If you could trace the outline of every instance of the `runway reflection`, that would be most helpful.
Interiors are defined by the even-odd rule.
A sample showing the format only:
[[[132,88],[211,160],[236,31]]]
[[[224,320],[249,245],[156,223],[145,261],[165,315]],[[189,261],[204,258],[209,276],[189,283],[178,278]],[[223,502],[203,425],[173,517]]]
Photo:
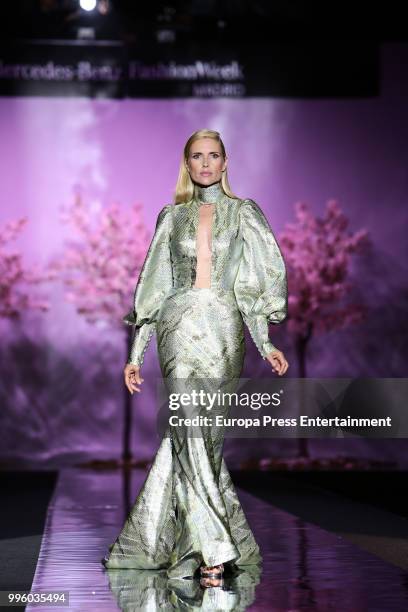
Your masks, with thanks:
[[[261,569],[256,566],[248,566],[234,575],[225,576],[221,586],[204,588],[200,585],[199,578],[181,579],[172,579],[167,577],[165,570],[160,571],[146,570],[107,570],[110,587],[115,596],[119,609],[125,612],[138,611],[145,612],[155,610],[178,610],[188,612],[195,610],[245,611],[255,600],[255,588],[260,579]]]
[[[84,612],[121,610],[127,612],[181,610],[240,610],[280,612],[374,611],[398,612],[408,609],[408,576],[406,572],[355,546],[342,537],[319,527],[237,488],[241,503],[260,546],[263,559],[262,567],[244,566],[242,571],[226,575],[223,587],[201,588],[198,579],[168,579],[165,570],[107,570],[101,562],[109,544],[116,536],[145,478],[146,471],[134,470],[126,476],[119,471],[101,472],[71,468],[61,471],[56,490],[50,504],[32,589],[36,592],[55,590],[69,590],[69,609]],[[27,605],[27,612],[60,610],[65,608],[48,606]],[[299,504],[308,503],[304,489],[299,495]],[[368,532],[375,526],[361,524],[360,533]],[[284,492],[277,502],[284,502]]]

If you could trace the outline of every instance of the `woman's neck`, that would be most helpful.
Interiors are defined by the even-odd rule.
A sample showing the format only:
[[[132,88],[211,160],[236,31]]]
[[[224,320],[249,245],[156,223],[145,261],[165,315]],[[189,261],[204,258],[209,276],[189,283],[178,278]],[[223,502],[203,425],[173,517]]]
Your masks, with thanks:
[[[225,194],[221,187],[221,183],[220,181],[209,186],[202,186],[198,184],[195,185],[195,195],[196,199],[200,202],[207,203],[215,203],[221,199]]]

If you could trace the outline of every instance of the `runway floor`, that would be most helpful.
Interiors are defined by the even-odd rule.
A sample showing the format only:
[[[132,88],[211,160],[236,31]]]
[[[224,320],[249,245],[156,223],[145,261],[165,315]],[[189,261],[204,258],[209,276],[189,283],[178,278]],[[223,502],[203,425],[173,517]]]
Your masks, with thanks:
[[[167,581],[164,573],[141,570],[106,570],[100,561],[109,543],[113,542],[145,477],[145,471],[133,470],[127,480],[120,471],[100,472],[68,467],[61,471],[49,506],[31,592],[69,591],[69,609],[84,612],[123,610],[129,611],[180,610],[266,610],[274,612],[319,611],[371,611],[386,612],[408,610],[408,557],[405,553],[408,538],[407,519],[385,510],[371,507],[337,494],[272,474],[256,478],[246,475],[237,489],[245,512],[261,548],[263,563],[261,571],[251,570],[225,581],[224,588],[201,589],[196,580]],[[61,610],[65,607],[28,605],[28,612]]]

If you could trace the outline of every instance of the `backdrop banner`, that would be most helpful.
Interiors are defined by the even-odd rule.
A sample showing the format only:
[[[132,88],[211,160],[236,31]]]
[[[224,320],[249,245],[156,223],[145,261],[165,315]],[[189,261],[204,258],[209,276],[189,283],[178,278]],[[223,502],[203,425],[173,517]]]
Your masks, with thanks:
[[[228,98],[257,97],[307,97],[311,96],[340,97],[371,97],[379,94],[379,53],[376,43],[349,41],[321,41],[272,44],[261,42],[257,45],[241,43],[235,47],[226,46],[220,41],[209,44],[145,44],[141,47],[127,46],[118,41],[61,41],[35,41],[4,43],[0,47],[0,95],[37,96],[78,96],[119,98],[224,97]]]

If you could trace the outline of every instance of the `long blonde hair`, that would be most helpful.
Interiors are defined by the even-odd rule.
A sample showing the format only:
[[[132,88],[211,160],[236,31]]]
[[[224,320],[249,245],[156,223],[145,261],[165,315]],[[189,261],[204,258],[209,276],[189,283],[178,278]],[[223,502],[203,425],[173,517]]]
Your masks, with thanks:
[[[188,202],[193,198],[195,185],[185,165],[189,156],[191,145],[197,140],[204,137],[212,138],[220,144],[222,154],[225,161],[226,155],[226,151],[219,132],[207,129],[201,129],[193,133],[186,142],[180,164],[179,173],[174,195],[174,204],[178,204],[182,202]],[[221,186],[226,195],[232,198],[238,198],[231,190],[228,179],[227,168],[222,174],[221,182]]]

